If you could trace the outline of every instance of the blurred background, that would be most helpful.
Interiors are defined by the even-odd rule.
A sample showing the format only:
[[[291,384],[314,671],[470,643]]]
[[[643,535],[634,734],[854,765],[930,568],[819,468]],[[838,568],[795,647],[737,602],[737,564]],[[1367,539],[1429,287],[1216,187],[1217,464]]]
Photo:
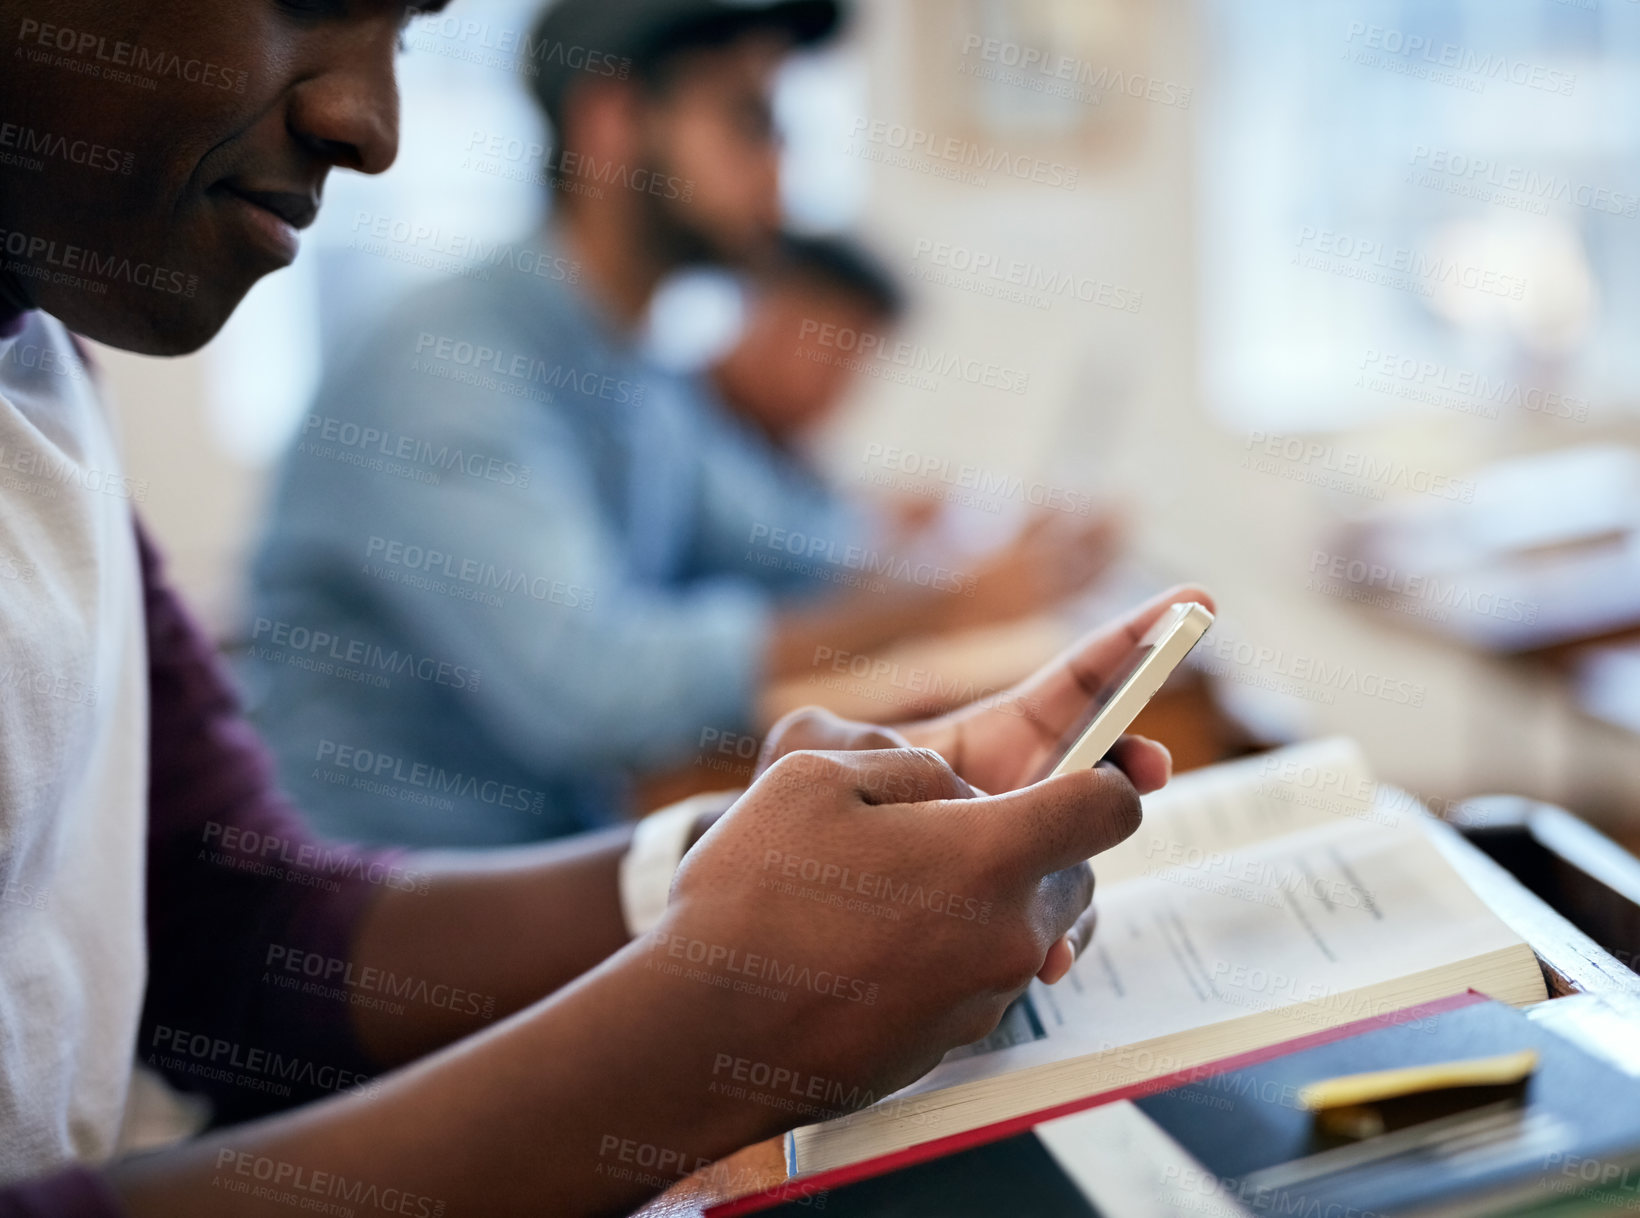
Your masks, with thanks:
[[[984,546],[1018,528],[1031,508],[1090,502],[1118,507],[1130,527],[1128,552],[1089,595],[1005,641],[970,642],[967,659],[998,680],[1034,664],[1075,629],[1168,583],[1189,578],[1213,589],[1223,612],[1194,669],[1154,710],[1151,727],[1188,762],[1323,733],[1355,736],[1384,777],[1435,803],[1503,791],[1559,802],[1634,844],[1640,828],[1640,488],[1640,5],[1629,0],[1420,0],[1292,5],[1271,0],[869,0],[841,44],[790,62],[778,84],[787,223],[800,233],[857,233],[904,287],[910,309],[897,337],[925,356],[926,374],[871,359],[814,449],[834,483],[859,494],[892,492],[942,506],[941,527],[961,545]],[[506,36],[528,28],[535,6],[521,0],[462,0],[410,29],[403,63],[404,141],[399,164],[381,180],[337,176],[297,266],[260,284],[221,337],[194,359],[167,362],[99,351],[126,426],[130,469],[178,579],[229,651],[245,642],[245,579],[275,464],[303,421],[321,377],[363,323],[419,285],[476,271],[457,249],[527,231],[547,202],[537,179],[543,130]],[[695,274],[668,285],[651,318],[657,344],[685,360],[732,337],[737,303],[720,276]],[[995,376],[942,372],[953,357],[982,360]],[[372,239],[383,220],[429,240]],[[854,714],[893,702],[855,689]],[[1047,171],[1014,177],[1018,157]],[[961,666],[937,648],[923,662]]]

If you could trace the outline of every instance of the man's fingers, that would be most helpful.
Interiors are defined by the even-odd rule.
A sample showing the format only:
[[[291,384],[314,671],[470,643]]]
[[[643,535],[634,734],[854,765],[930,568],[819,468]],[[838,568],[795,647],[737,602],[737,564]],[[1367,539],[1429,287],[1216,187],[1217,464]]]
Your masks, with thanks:
[[[1165,786],[1172,777],[1172,757],[1168,749],[1158,742],[1142,736],[1128,735],[1120,738],[1105,758],[1127,775],[1141,795],[1148,794]]]
[[[796,751],[847,751],[910,748],[903,735],[890,728],[845,719],[823,708],[807,707],[792,712],[782,718],[769,732],[762,747],[755,772],[760,775],[782,756]]]
[[[1050,948],[1042,969],[1038,974],[1039,979],[1050,985],[1057,984],[1087,951],[1097,924],[1097,906],[1091,902],[1077,919],[1071,930]]]
[[[1019,691],[1024,697],[1034,699],[1039,709],[1036,718],[1050,731],[1063,732],[1085,715],[1090,701],[1111,678],[1117,665],[1134,649],[1153,623],[1174,604],[1198,602],[1213,610],[1215,604],[1209,593],[1197,586],[1183,586],[1158,596],[1122,620],[1099,631],[1075,645]]]
[[[1103,765],[1089,770],[1073,772],[1008,793],[974,799],[961,809],[976,835],[977,847],[989,851],[991,858],[1017,866],[1019,873],[1042,877],[1078,865],[1121,842],[1138,830],[1142,817],[1138,793],[1125,774],[1113,766]]]
[[[1048,985],[1055,985],[1069,973],[1075,962],[1077,950],[1070,936],[1064,936],[1057,940],[1049,949],[1042,966],[1036,974],[1037,979]]]
[[[1092,899],[1094,884],[1092,868],[1085,862],[1043,878],[1037,885],[1034,916],[1047,953],[1036,975],[1051,984],[1067,971],[1080,944],[1074,940],[1075,930]]]
[[[1059,514],[1045,509],[1036,512],[1027,518],[1024,527],[1019,530],[1014,541],[1015,545],[1024,544],[1051,534],[1060,526]]]
[[[952,770],[943,757],[929,749],[899,748],[867,751],[801,751],[785,755],[770,768],[768,781],[801,787],[823,785],[837,792],[842,804],[854,802],[876,805],[920,803],[939,800],[971,800],[975,790]]]
[[[954,771],[941,755],[929,749],[900,748],[895,749],[836,754],[847,759],[854,769],[856,790],[863,802],[874,805],[916,803],[938,800],[967,800],[974,797],[975,790]]]
[[[1079,917],[1069,936],[1074,942],[1077,958],[1081,958],[1089,947],[1098,922],[1097,904],[1091,900]]]

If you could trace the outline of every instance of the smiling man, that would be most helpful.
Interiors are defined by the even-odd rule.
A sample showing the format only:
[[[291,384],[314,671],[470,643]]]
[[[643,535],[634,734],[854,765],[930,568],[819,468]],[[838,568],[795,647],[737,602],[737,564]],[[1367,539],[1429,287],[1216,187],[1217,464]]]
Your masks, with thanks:
[[[128,157],[128,172],[109,173],[48,160],[41,172],[8,176],[4,249],[11,294],[46,305],[67,327],[129,350],[165,356],[195,350],[212,336],[258,278],[295,260],[301,230],[316,216],[326,175],[333,167],[380,173],[396,156],[395,54],[406,5],[313,0],[212,6],[69,2],[5,5],[5,122],[39,137],[95,141]],[[297,64],[321,36],[339,68],[297,77]]]
[[[148,354],[182,354],[210,339],[255,280],[289,262],[332,168],[381,172],[397,150],[396,44],[411,8],[377,0],[0,0],[0,284],[0,1215],[255,1216],[370,1199],[381,1212],[489,1215],[624,1213],[666,1182],[612,1163],[609,1148],[644,1147],[675,1173],[787,1128],[789,1118],[711,1089],[713,1064],[725,1053],[826,1077],[851,1094],[882,1094],[915,1079],[950,1048],[986,1034],[1031,977],[1061,978],[1089,931],[1090,857],[1135,828],[1140,790],[1166,781],[1166,752],[1129,739],[1112,766],[1022,787],[1162,602],[1093,637],[1000,705],[893,733],[805,714],[776,729],[757,781],[673,867],[691,835],[691,813],[558,846],[451,858],[354,853],[316,841],[280,796],[206,641],[178,603],[132,518],[130,485],[68,331]],[[770,849],[971,895],[994,909],[983,927],[929,913],[883,924],[759,887]],[[211,1100],[218,1129],[138,1158],[127,1153],[146,1128],[132,1079],[136,1062]],[[780,1002],[657,965],[693,956],[777,961],[829,984],[791,987]]]

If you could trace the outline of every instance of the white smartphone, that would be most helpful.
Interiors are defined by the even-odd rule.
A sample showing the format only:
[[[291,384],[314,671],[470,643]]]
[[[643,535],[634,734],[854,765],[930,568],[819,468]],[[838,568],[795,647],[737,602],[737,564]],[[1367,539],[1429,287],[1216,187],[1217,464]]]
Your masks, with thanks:
[[[1047,768],[1038,780],[1096,766],[1212,625],[1215,616],[1204,605],[1195,602],[1177,604],[1162,614],[1093,700],[1085,717],[1066,734],[1060,759]]]

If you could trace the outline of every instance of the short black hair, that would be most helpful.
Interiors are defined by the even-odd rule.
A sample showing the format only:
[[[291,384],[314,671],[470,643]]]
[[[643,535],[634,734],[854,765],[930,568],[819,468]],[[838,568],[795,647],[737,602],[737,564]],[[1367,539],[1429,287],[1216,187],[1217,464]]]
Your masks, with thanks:
[[[780,238],[778,251],[768,276],[774,280],[806,280],[843,293],[867,304],[877,316],[892,322],[903,316],[907,306],[906,294],[895,276],[879,258],[860,242],[843,236],[787,233]]]

